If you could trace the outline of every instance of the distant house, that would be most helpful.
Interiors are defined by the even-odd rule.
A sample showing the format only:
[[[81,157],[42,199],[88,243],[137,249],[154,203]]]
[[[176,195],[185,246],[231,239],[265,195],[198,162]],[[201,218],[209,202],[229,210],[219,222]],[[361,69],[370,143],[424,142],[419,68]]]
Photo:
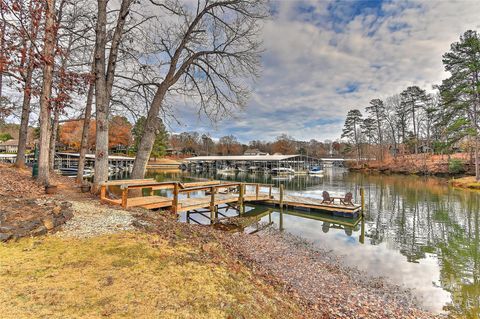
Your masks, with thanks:
[[[19,141],[15,139],[11,139],[13,140],[9,140],[2,142],[0,142],[0,152],[5,153],[17,153],[18,151],[18,145]]]
[[[265,152],[261,152],[260,150],[256,149],[247,149],[246,151],[245,149],[244,155],[254,156],[257,155],[269,155],[269,154]]]
[[[433,149],[430,147],[426,145],[422,145],[418,147],[418,152],[421,153],[433,153]]]

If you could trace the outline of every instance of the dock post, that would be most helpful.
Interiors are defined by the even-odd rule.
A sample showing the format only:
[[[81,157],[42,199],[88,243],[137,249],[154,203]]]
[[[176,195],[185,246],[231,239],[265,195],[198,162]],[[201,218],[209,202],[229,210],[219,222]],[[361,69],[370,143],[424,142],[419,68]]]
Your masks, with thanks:
[[[242,214],[244,205],[244,184],[242,183],[240,183],[239,188],[239,214]]]
[[[106,198],[106,185],[104,184],[102,184],[100,190],[100,198],[101,200],[105,198]]]
[[[269,199],[273,198],[272,197],[272,185],[270,185],[269,188]]]
[[[215,217],[215,187],[210,187],[211,198],[210,203],[210,215],[211,223],[213,224]]]
[[[256,184],[256,200],[258,200],[259,196],[259,184]]]
[[[128,191],[128,187],[122,187],[121,204],[123,208],[125,208],[127,207]]]
[[[361,244],[364,244],[365,240],[365,220],[363,214],[361,217],[361,232],[360,236],[359,241]]]
[[[177,182],[175,184],[174,182],[173,196],[172,207],[172,211],[173,213],[177,213],[178,209],[178,204],[179,190],[179,186]]]
[[[361,203],[361,207],[362,213],[361,211],[362,216],[364,214],[365,206],[365,199],[364,188],[362,187],[360,189]]]
[[[282,184],[281,183],[279,187],[280,195],[279,200],[280,208],[283,209],[283,205],[284,189],[284,185]]]

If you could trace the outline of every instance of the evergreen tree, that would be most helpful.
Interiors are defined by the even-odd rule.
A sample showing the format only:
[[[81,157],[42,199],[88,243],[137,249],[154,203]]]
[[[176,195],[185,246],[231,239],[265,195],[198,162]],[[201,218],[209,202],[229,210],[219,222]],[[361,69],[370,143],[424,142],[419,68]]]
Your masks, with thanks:
[[[412,117],[413,131],[414,146],[415,154],[419,153],[418,152],[418,126],[417,122],[418,110],[425,107],[428,100],[426,92],[417,86],[411,86],[404,90],[401,94],[401,99],[402,109],[410,113]]]
[[[443,62],[445,70],[451,74],[449,78],[445,79],[440,87],[442,98],[445,104],[450,110],[452,114],[457,119],[451,126],[455,126],[458,128],[464,128],[464,132],[472,136],[474,140],[475,147],[475,165],[476,179],[480,180],[480,172],[478,154],[479,117],[480,107],[480,36],[476,31],[468,30],[460,37],[460,41],[456,42],[451,45],[450,51],[443,55]]]
[[[351,142],[355,144],[357,152],[357,160],[360,160],[360,138],[361,134],[360,129],[363,121],[361,112],[357,109],[348,111],[341,138],[347,138]]]
[[[376,129],[376,140],[380,147],[380,158],[383,159],[383,152],[382,148],[383,142],[383,137],[382,130],[383,122],[386,116],[386,112],[385,108],[384,103],[381,99],[374,99],[370,101],[370,106],[366,107],[366,110],[369,114],[368,118],[369,123],[366,123],[372,127],[369,128],[375,132]]]

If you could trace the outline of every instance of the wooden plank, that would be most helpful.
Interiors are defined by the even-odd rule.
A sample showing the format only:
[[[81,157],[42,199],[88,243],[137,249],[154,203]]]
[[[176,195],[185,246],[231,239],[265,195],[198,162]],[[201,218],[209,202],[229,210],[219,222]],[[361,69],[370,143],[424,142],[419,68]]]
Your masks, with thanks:
[[[137,197],[129,198],[127,207],[141,207],[150,208],[167,207],[172,205],[172,199],[170,198],[165,197],[161,196],[147,196],[143,197]]]
[[[104,184],[104,185],[109,186],[119,186],[127,184],[135,184],[148,183],[152,183],[156,181],[152,178],[150,179],[135,179],[123,180],[109,181],[105,183]]]

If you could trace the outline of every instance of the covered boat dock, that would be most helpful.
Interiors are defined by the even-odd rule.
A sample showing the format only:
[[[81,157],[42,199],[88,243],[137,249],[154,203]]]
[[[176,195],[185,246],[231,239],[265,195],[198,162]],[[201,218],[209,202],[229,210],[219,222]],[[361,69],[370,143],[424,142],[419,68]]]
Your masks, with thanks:
[[[186,158],[185,160],[187,169],[192,170],[200,170],[205,171],[228,168],[240,169],[254,171],[271,171],[272,169],[285,168],[290,168],[300,173],[302,172],[306,172],[312,167],[319,166],[323,163],[321,159],[299,154],[289,155],[283,155],[275,154],[273,155],[238,155],[216,156],[202,156]]]

